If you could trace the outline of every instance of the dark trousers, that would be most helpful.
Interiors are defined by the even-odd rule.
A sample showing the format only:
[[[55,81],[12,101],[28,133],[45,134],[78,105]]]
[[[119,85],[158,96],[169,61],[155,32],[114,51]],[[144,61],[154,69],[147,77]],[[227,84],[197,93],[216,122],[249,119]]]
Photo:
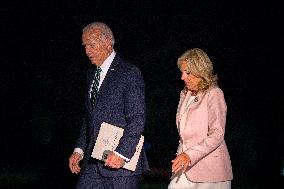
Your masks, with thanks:
[[[138,187],[138,176],[118,177],[103,177],[98,173],[98,169],[96,164],[89,164],[86,168],[86,169],[81,172],[76,186],[76,189],[137,189]]]

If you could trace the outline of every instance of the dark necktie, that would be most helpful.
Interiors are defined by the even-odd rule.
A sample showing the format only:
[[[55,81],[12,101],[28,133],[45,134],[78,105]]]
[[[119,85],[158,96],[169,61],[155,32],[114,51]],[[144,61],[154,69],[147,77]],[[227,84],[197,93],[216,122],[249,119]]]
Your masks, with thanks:
[[[99,67],[98,66],[95,72],[93,81],[91,87],[90,96],[92,104],[95,105],[96,98],[99,90],[100,73],[103,70]]]

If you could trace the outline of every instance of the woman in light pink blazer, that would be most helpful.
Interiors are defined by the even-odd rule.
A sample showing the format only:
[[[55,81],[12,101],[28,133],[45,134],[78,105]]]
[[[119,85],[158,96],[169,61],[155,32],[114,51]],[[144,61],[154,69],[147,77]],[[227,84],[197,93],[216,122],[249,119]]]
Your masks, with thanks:
[[[217,84],[217,77],[214,73],[213,68],[213,64],[205,52],[198,48],[194,48],[185,52],[178,60],[177,64],[182,73],[181,79],[185,82],[185,88],[181,91],[179,104],[177,109],[176,122],[180,137],[180,143],[177,152],[177,156],[172,162],[172,167],[173,177],[167,189],[222,189],[230,189],[233,176],[230,158],[224,138],[225,130],[227,109],[223,93]]]

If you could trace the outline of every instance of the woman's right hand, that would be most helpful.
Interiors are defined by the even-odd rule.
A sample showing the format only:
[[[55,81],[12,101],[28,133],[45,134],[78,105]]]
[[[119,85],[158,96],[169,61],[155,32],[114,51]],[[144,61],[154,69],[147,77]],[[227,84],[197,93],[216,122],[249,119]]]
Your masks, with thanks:
[[[172,163],[172,172],[175,174],[181,170],[184,170],[190,165],[191,161],[189,156],[185,153],[182,153],[178,155],[175,159],[171,161]]]

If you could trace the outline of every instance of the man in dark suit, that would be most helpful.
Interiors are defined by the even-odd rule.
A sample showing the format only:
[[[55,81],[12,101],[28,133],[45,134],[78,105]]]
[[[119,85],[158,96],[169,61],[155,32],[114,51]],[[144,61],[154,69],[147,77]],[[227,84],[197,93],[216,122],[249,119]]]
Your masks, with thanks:
[[[135,172],[122,168],[123,164],[131,159],[135,152],[137,144],[144,129],[145,121],[145,106],[144,83],[142,75],[138,68],[119,57],[113,49],[114,43],[114,38],[111,30],[105,23],[95,22],[88,25],[83,29],[82,40],[86,53],[92,64],[87,74],[86,107],[86,115],[73,153],[69,159],[69,167],[72,173],[80,173],[76,188],[81,189],[134,189],[138,188],[138,180],[143,171],[148,170],[148,164],[144,150],[142,149]],[[91,157],[92,150],[99,132],[100,127],[103,122],[106,122],[124,129],[124,134],[115,150],[110,153],[104,163]]]

